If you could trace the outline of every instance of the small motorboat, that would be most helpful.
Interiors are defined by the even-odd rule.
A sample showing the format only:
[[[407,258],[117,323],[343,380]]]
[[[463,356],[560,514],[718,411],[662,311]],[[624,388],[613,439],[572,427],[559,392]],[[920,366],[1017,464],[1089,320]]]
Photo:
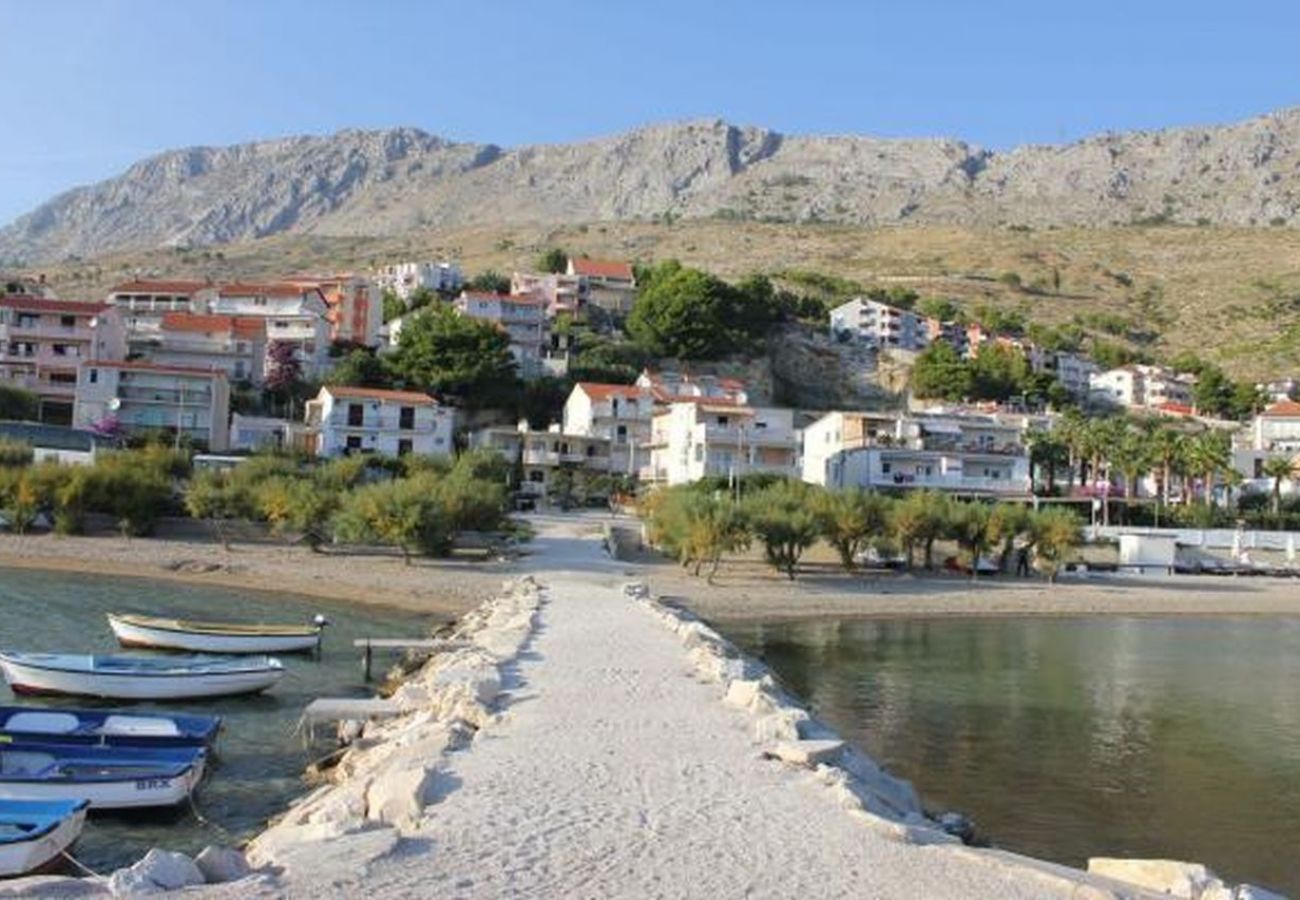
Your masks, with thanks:
[[[42,801],[0,800],[0,877],[18,876],[37,872],[55,863],[57,859],[79,836],[84,824],[88,802],[80,799]]]
[[[120,747],[15,742],[0,745],[0,800],[85,800],[92,809],[119,809],[173,806],[187,799],[200,782],[206,764],[206,750],[193,747],[163,748]]]
[[[220,716],[148,714],[109,710],[55,709],[0,705],[0,743],[31,741],[50,743],[96,744],[118,746],[207,746],[213,742],[221,724]]]
[[[129,647],[142,647],[204,653],[249,654],[304,652],[315,650],[319,646],[323,629],[328,622],[319,614],[313,623],[306,625],[270,625],[196,621],[125,614],[109,613],[109,623],[120,644]]]
[[[272,687],[284,674],[283,665],[276,659],[268,657],[235,659],[213,656],[159,657],[135,655],[95,655],[28,653],[0,653],[0,669],[14,693],[68,695],[125,700],[175,700],[257,693]]]

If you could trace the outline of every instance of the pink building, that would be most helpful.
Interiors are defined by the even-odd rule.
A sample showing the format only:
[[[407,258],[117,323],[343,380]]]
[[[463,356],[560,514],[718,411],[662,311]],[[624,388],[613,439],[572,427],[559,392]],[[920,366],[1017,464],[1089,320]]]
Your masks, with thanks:
[[[40,421],[64,425],[72,423],[78,364],[87,361],[124,359],[126,353],[126,337],[121,315],[110,304],[54,300],[31,296],[0,296],[0,381],[36,393],[40,402]]]

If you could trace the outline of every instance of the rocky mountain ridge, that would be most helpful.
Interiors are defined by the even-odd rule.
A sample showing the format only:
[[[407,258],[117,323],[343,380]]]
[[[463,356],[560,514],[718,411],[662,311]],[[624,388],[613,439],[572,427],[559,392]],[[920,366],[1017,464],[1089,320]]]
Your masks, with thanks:
[[[1300,107],[1225,126],[1105,134],[1058,146],[1025,146],[1000,154],[958,140],[796,136],[714,120],[649,126],[623,135],[577,143],[517,147],[451,142],[416,129],[346,130],[326,137],[293,137],[220,148],[199,147],[162,153],[135,164],[118,177],[63,193],[0,230],[0,261],[39,262],[164,246],[194,246],[229,243],[288,233],[383,236],[432,227],[490,224],[552,224],[675,217],[839,223],[866,226],[919,224],[976,227],[1101,227],[1146,223],[1252,226],[1300,224],[1300,112]]]

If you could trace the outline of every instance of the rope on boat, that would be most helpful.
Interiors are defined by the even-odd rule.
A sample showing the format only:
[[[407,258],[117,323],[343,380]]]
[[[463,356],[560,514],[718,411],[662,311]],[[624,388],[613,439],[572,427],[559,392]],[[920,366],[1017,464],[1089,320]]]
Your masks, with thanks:
[[[104,878],[104,876],[84,864],[74,857],[71,853],[65,849],[60,851],[60,855],[75,866],[78,869],[92,877],[100,879]]]

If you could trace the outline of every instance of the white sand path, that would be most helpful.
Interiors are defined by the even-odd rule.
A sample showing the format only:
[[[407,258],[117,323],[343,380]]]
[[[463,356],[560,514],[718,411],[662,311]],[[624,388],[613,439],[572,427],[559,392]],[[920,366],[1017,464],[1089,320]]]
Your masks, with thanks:
[[[912,846],[885,838],[837,807],[811,773],[761,759],[746,714],[721,704],[719,685],[697,682],[679,640],[643,608],[620,595],[624,566],[606,560],[593,534],[578,538],[582,526],[562,520],[540,520],[535,572],[549,595],[533,642],[512,672],[502,720],[479,735],[470,748],[450,756],[441,798],[427,809],[420,831],[393,855],[375,862],[361,884],[312,885],[309,880],[288,883],[293,896],[444,897],[677,897],[1036,898],[1070,895],[1060,885],[963,858],[946,846]]]

